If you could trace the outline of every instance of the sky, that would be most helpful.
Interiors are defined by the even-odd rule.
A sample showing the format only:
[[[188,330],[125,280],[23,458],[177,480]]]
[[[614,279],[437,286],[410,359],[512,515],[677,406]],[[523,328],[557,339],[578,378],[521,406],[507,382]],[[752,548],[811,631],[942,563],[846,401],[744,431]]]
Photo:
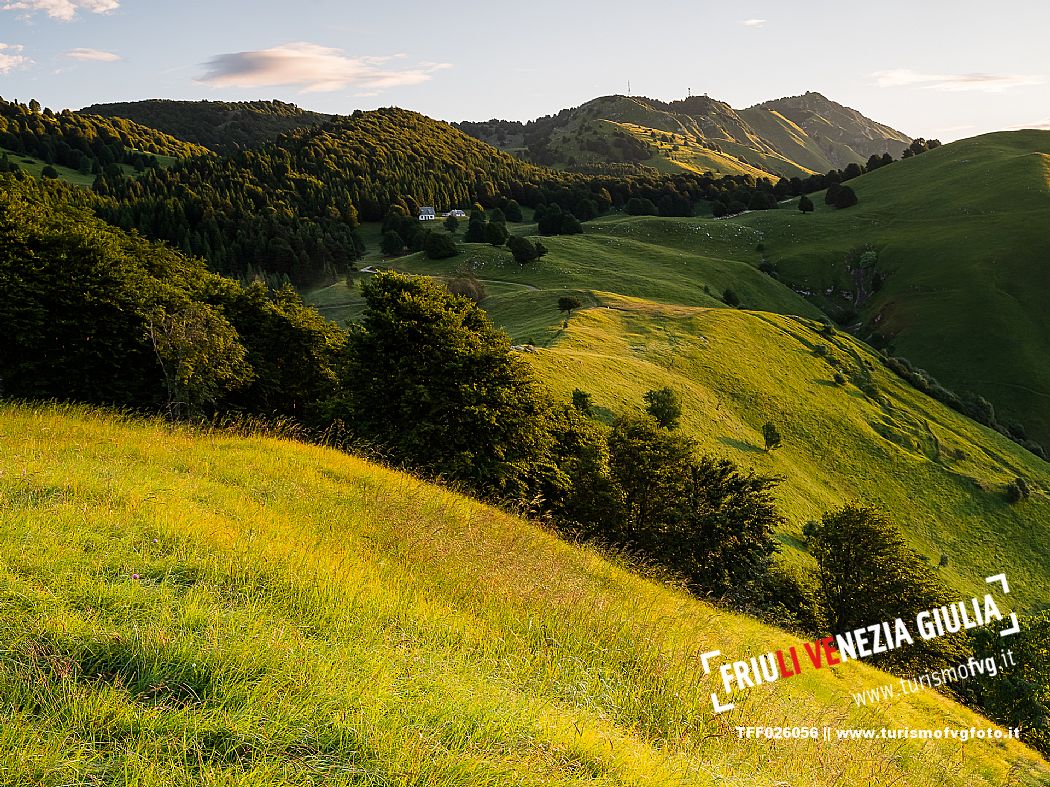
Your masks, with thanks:
[[[780,0],[633,2],[609,0],[503,2],[488,0],[479,3],[238,0],[0,0],[0,96],[25,102],[33,98],[54,109],[77,109],[93,103],[158,98],[230,100],[279,99],[333,115],[394,104],[444,120],[531,119],[608,94],[628,92],[668,101],[702,92],[740,108],[773,98],[816,91],[910,135],[951,140],[1002,129],[1050,127],[1050,49],[1044,41],[1050,25],[1050,4],[1044,0],[1007,0],[997,3],[958,0],[858,3],[847,0]]]

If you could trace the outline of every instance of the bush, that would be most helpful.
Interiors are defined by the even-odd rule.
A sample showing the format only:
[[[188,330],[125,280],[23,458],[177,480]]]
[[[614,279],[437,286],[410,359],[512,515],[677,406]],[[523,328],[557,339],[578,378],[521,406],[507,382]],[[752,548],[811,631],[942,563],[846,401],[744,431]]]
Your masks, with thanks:
[[[593,404],[592,395],[588,392],[581,390],[583,389],[575,388],[572,394],[572,403],[574,408],[584,415],[589,417],[593,415]]]
[[[505,224],[501,222],[492,221],[485,226],[485,241],[491,245],[496,247],[500,247],[505,245],[510,236]]]
[[[519,223],[523,221],[523,212],[518,202],[512,199],[506,203],[503,209],[507,221],[514,223]]]
[[[583,304],[579,298],[575,296],[563,296],[558,299],[558,307],[560,312],[566,312],[570,314],[576,309],[581,308]]]
[[[809,549],[817,562],[821,599],[830,632],[841,633],[899,617],[913,619],[918,612],[946,603],[952,596],[918,553],[908,547],[898,529],[876,508],[851,503],[837,511],[823,515],[822,522],[809,539]],[[916,644],[875,658],[876,663],[885,662],[901,668],[927,669],[942,664],[957,663],[964,650],[964,640],[959,637],[945,637],[925,643],[917,639]]]
[[[838,209],[843,209],[858,205],[858,200],[857,196],[851,187],[847,186],[841,186],[837,191],[834,200],[834,206]]]
[[[724,303],[734,308],[738,308],[741,304],[741,301],[738,295],[730,287],[724,290],[722,299]]]
[[[424,250],[427,257],[432,260],[443,259],[455,256],[458,252],[457,246],[452,236],[444,233],[434,232],[430,232],[426,237],[424,241]]]
[[[487,224],[485,221],[472,217],[469,222],[467,231],[464,236],[463,241],[469,243],[486,243],[486,230]]]
[[[483,283],[475,277],[471,275],[462,275],[451,278],[446,282],[446,286],[451,294],[468,298],[476,303],[479,303],[484,300],[487,294]]]
[[[778,480],[742,471],[729,461],[697,456],[694,442],[661,428],[651,417],[621,417],[608,437],[609,470],[621,507],[621,514],[611,521],[622,523],[615,531],[613,540],[680,574],[696,589],[740,600],[758,594],[767,577],[777,545],[774,533],[784,521],[776,509],[772,493]]]
[[[331,416],[353,424],[358,435],[380,449],[391,462],[407,464],[426,474],[442,476],[484,496],[520,497],[529,481],[528,472],[543,454],[545,441],[541,401],[528,366],[511,352],[509,339],[473,301],[454,296],[432,279],[383,271],[361,286],[367,307],[357,329],[350,334],[341,375],[342,394],[331,406]]]
[[[533,261],[537,259],[539,255],[536,245],[528,238],[517,236],[510,236],[506,243],[516,262],[523,265]]]
[[[654,216],[658,214],[657,206],[651,200],[646,198],[633,197],[626,202],[625,210],[628,215],[639,215]]]
[[[1005,486],[1005,494],[1008,502],[1012,504],[1017,504],[1029,498],[1031,491],[1028,482],[1023,477],[1019,477]]]
[[[782,443],[782,438],[776,426],[771,422],[766,422],[762,428],[762,432],[766,450],[771,451],[781,447]]]
[[[397,231],[393,230],[388,230],[383,234],[381,242],[381,251],[383,255],[389,257],[401,255],[405,251],[406,247],[405,241]]]
[[[682,411],[681,401],[675,392],[670,387],[664,387],[659,389],[650,390],[643,396],[646,403],[646,412],[655,419],[662,428],[672,430],[678,427]]]

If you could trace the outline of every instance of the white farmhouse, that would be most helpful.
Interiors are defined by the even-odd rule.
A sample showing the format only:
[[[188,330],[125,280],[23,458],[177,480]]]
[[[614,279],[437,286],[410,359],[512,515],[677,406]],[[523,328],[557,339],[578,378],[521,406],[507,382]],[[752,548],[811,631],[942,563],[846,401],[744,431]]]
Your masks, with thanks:
[[[421,221],[431,221],[436,219],[436,212],[434,207],[421,207],[418,219]]]

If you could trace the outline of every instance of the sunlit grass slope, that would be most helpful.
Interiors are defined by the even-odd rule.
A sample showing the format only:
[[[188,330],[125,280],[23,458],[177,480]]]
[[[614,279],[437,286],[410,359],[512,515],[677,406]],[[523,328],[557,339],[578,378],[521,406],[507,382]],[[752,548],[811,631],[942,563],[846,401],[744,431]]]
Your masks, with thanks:
[[[894,352],[907,357],[955,389],[978,391],[993,401],[1008,419],[1022,422],[1035,439],[1050,444],[1050,312],[1045,306],[1050,284],[1046,230],[1050,223],[1050,131],[1027,131],[990,134],[954,143],[863,176],[850,183],[860,198],[859,206],[840,212],[825,208],[818,194],[816,214],[803,216],[793,209],[748,214],[734,222],[760,232],[768,253],[788,279],[815,291],[849,286],[844,260],[848,250],[869,245],[879,252],[878,268],[887,275],[883,288],[860,309],[868,327],[890,338]]]
[[[592,290],[613,292],[670,304],[719,307],[725,289],[732,289],[746,307],[775,312],[817,317],[819,310],[778,281],[758,271],[753,264],[762,258],[756,247],[760,237],[757,231],[731,223],[696,219],[667,219],[618,215],[587,222],[583,235],[541,238],[549,253],[538,261],[522,266],[515,262],[509,251],[484,244],[460,244],[460,254],[447,260],[430,261],[421,253],[384,261],[367,261],[410,272],[446,278],[467,271],[484,282],[488,298],[481,304],[515,340],[546,344],[559,331],[563,318],[556,304],[561,295],[574,294],[586,304],[594,302]],[[331,319],[341,322],[359,317],[363,303],[353,287],[341,282],[309,295],[309,300]],[[511,226],[519,234],[534,234],[536,225]]]
[[[683,430],[695,436],[707,451],[785,478],[779,493],[790,521],[785,543],[797,546],[803,522],[854,499],[882,506],[935,567],[945,554],[949,565],[938,570],[961,591],[980,590],[985,577],[1005,570],[1011,577],[1014,604],[1034,606],[1050,603],[1050,466],[1005,438],[922,395],[884,367],[869,347],[844,335],[821,336],[818,323],[782,315],[724,309],[676,308],[599,292],[599,307],[578,311],[551,347],[526,356],[544,381],[565,401],[577,387],[590,392],[603,417],[640,408],[645,391],[669,384],[684,402]],[[1020,475],[1030,480],[1037,492],[1021,505],[1009,505],[1002,486]],[[775,423],[783,436],[783,448],[766,453],[761,428],[768,420]],[[805,555],[788,550],[787,559],[805,559]]]
[[[1044,763],[1021,745],[859,742],[836,745],[740,742],[733,725],[984,726],[984,720],[934,694],[922,694],[864,711],[853,708],[848,692],[884,683],[887,676],[857,665],[805,673],[785,685],[751,693],[730,715],[714,719],[697,654],[711,648],[744,655],[791,642],[789,636],[645,580],[516,518],[333,450],[263,438],[204,435],[79,411],[2,406],[0,416],[0,623],[4,630],[0,655],[0,780],[7,784],[235,785],[774,785],[969,785],[1036,784],[1050,776]]]

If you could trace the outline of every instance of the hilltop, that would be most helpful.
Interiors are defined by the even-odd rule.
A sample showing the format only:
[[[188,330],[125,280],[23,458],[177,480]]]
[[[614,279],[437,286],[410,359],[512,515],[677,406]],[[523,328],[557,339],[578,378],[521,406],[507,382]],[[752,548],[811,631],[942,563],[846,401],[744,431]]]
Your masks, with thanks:
[[[28,104],[0,99],[0,156],[9,168],[19,169],[24,166],[31,173],[40,177],[49,166],[48,176],[86,185],[105,169],[132,175],[147,168],[170,166],[178,159],[202,155],[208,152],[205,148],[173,137],[158,130],[123,118],[106,118],[96,115],[75,113],[65,110],[57,113],[33,100]]]
[[[2,405],[0,419],[6,447],[0,460],[0,584],[15,603],[0,610],[6,645],[0,655],[5,723],[0,745],[0,770],[41,785],[112,781],[172,784],[427,784],[522,785],[643,784],[904,783],[917,787],[1046,783],[1048,765],[1018,742],[970,741],[961,760],[957,744],[853,740],[831,768],[810,741],[781,746],[737,737],[733,726],[795,723],[842,728],[984,728],[986,720],[929,691],[858,710],[849,692],[881,685],[889,677],[859,663],[802,673],[787,691],[754,692],[727,716],[715,717],[697,654],[712,647],[740,654],[798,643],[796,638],[632,574],[594,551],[569,545],[534,525],[433,486],[328,449],[260,436],[224,436],[74,409]]]
[[[80,114],[89,114],[112,118],[126,118],[142,125],[151,127],[177,138],[203,146],[220,153],[229,153],[245,148],[253,147],[276,138],[282,134],[328,121],[331,116],[302,109],[294,104],[278,101],[253,101],[235,102],[213,101],[181,101],[165,99],[152,99],[140,101],[94,104],[80,110]]]
[[[580,169],[613,163],[652,167],[662,171],[686,171],[792,177],[838,169],[888,152],[896,158],[912,139],[901,133],[814,92],[800,97],[780,99],[741,110],[705,95],[667,103],[643,97],[615,95],[598,98],[577,107],[526,123],[493,120],[456,124],[464,131],[541,164]]]

